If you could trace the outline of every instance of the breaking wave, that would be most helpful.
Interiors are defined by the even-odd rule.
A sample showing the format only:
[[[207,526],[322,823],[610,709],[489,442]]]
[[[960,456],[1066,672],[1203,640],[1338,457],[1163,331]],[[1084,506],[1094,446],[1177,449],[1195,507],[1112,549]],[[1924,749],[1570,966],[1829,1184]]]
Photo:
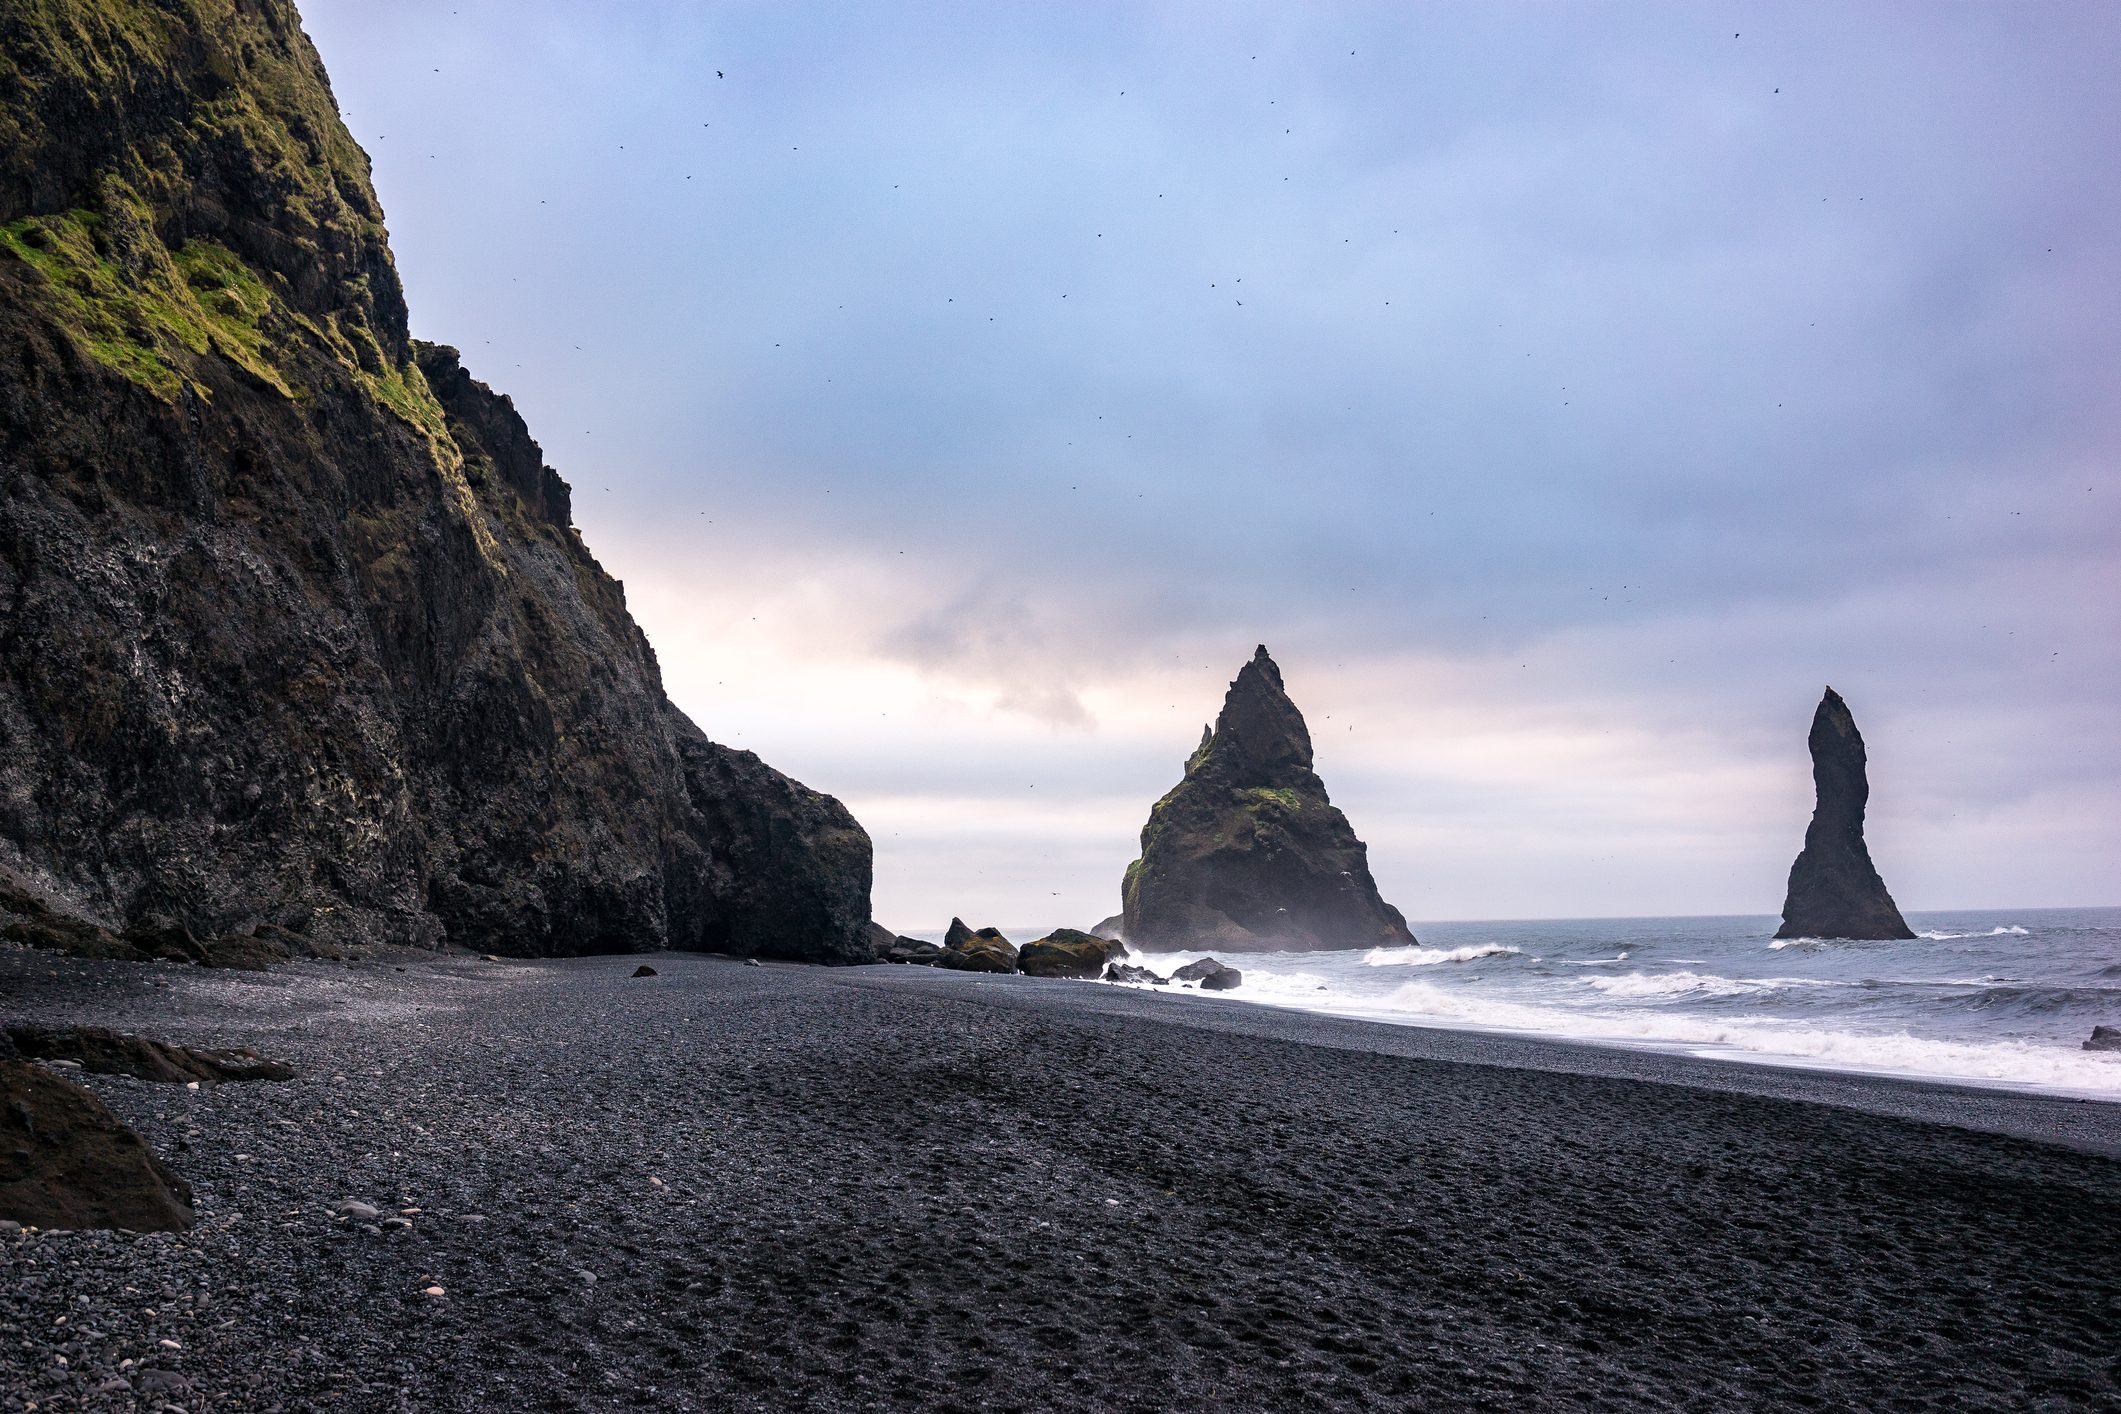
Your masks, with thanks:
[[[1373,948],[1364,954],[1362,961],[1366,966],[1423,966],[1471,961],[1486,957],[1521,954],[1521,948],[1500,944],[1466,946],[1453,949],[1439,949],[1417,946],[1393,948]]]

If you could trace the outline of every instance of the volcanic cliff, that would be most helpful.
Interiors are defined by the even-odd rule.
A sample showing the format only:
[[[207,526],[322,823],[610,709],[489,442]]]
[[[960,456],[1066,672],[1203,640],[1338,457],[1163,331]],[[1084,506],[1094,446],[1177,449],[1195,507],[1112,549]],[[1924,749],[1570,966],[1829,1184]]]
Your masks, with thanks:
[[[1366,851],[1316,775],[1308,730],[1264,645],[1231,684],[1218,719],[1189,760],[1182,781],[1155,805],[1141,835],[1141,856],[1126,870],[1121,934],[1134,948],[1203,947],[1240,951],[1309,950],[1414,944],[1400,911],[1381,900],[1368,867]]]
[[[1803,848],[1792,866],[1778,938],[1909,939],[1914,937],[1872,862],[1864,838],[1864,818],[1868,799],[1867,760],[1863,740],[1843,699],[1829,686],[1815,713],[1808,737],[1817,800]]]
[[[654,653],[570,521],[569,493],[510,403],[464,371],[454,350],[413,340],[365,155],[342,125],[321,64],[286,0],[24,0],[0,8],[0,879],[102,925],[183,926],[202,936],[274,924],[318,942],[442,942],[523,955],[687,947],[826,961],[868,961],[869,838],[840,804],[705,736],[665,698]]]

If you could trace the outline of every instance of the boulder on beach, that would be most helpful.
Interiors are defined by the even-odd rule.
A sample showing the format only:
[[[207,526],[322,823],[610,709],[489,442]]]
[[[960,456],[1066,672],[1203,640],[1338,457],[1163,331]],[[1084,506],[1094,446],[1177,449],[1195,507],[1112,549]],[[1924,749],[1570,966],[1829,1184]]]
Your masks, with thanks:
[[[655,968],[646,964],[640,964],[630,976],[635,979],[654,977],[659,975]]]
[[[1104,974],[1105,981],[1139,985],[1167,986],[1171,980],[1146,967],[1113,961],[1107,967]]]
[[[973,930],[960,919],[953,917],[944,942],[942,953],[936,960],[936,964],[949,969],[994,973],[1014,973],[1017,969],[1018,949],[996,929],[991,927]]]
[[[1863,740],[1843,699],[1829,686],[1816,710],[1808,737],[1816,796],[1815,808],[1802,848],[1791,869],[1778,939],[1806,938],[1905,940],[1914,937],[1871,860],[1864,837],[1864,821],[1868,797],[1867,760]]]
[[[935,965],[939,963],[945,950],[941,945],[931,942],[906,936],[897,936],[891,947],[884,955],[884,960],[891,963],[914,965]]]
[[[2082,1045],[2082,1049],[2089,1051],[2114,1051],[2121,1052],[2121,1028],[2104,1026],[2094,1026],[2090,1037]]]
[[[138,1232],[187,1230],[192,1224],[191,1193],[184,1181],[160,1162],[136,1133],[122,1123],[89,1091],[24,1060],[0,1060],[0,1219],[49,1229],[119,1228]]]
[[[123,1034],[101,1027],[54,1028],[25,1023],[8,1026],[4,1034],[23,1058],[71,1062],[90,1072],[122,1075],[145,1081],[181,1084],[195,1082],[203,1085],[249,1081],[283,1081],[293,1079],[296,1071],[286,1064],[266,1058],[253,1049],[195,1049]]]
[[[1242,984],[1241,970],[1229,967],[1213,957],[1208,957],[1184,965],[1173,972],[1172,979],[1181,982],[1194,982],[1200,989],[1214,991],[1235,989]]]
[[[1061,928],[1043,938],[1024,944],[1018,955],[1017,966],[1020,971],[1030,976],[1094,979],[1101,974],[1118,945],[1112,941],[1078,930]]]
[[[1279,670],[1263,645],[1232,681],[1216,725],[1206,728],[1179,784],[1155,804],[1141,835],[1141,856],[1126,870],[1120,930],[1131,947],[1154,949],[1213,947],[1241,951],[1307,950],[1411,946],[1415,941],[1399,911],[1381,899],[1367,863],[1367,852],[1313,770],[1312,745],[1304,719],[1285,691]]]

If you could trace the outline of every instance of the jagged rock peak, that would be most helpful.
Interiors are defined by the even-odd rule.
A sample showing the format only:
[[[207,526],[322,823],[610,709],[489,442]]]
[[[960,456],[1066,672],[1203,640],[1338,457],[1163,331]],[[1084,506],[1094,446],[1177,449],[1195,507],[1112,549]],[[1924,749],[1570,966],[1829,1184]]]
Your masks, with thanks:
[[[1813,717],[1808,739],[1817,800],[1803,848],[1792,867],[1778,938],[1908,939],[1914,937],[1871,860],[1864,837],[1864,822],[1869,792],[1865,746],[1844,699],[1829,685]]]
[[[1379,898],[1363,846],[1315,773],[1309,732],[1264,644],[1231,682],[1218,720],[1188,760],[1183,781],[1155,805],[1143,831],[1141,857],[1130,866],[1123,884],[1122,934],[1137,948],[1216,946],[1228,950],[1323,949],[1407,945],[1414,941],[1399,911]]]

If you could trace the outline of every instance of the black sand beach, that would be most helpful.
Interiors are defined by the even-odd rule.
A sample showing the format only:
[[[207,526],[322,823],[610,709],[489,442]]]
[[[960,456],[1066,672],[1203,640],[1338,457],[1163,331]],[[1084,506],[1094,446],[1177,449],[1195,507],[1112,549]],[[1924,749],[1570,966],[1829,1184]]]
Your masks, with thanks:
[[[244,975],[0,952],[0,1019],[100,1023],[189,1044],[251,1044],[298,1067],[296,1081],[200,1089],[84,1078],[195,1185],[202,1221],[184,1236],[37,1233],[0,1237],[0,1408],[241,1409],[2100,1409],[2121,1400],[2121,1107],[1336,1021],[1213,999],[909,968],[748,967],[716,957],[604,958],[530,964],[415,955]],[[380,1210],[366,1225],[331,1212],[348,1197]]]

